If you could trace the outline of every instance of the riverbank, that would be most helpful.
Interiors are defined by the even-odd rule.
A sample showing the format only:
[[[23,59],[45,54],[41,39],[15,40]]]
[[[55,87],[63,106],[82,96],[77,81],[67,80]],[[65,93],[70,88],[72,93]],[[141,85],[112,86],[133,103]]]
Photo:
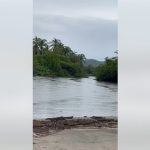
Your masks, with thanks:
[[[34,137],[33,150],[93,150],[117,150],[117,129],[107,128],[94,129],[88,128],[77,128],[75,129],[66,129],[51,135],[46,136],[42,137]]]
[[[71,129],[92,128],[96,129],[107,128],[117,128],[117,118],[113,117],[99,117],[95,116],[91,117],[74,117],[70,116],[72,117],[65,117],[49,118],[38,120],[33,120],[33,131],[35,136],[44,136],[52,134],[65,129]]]
[[[85,117],[81,117],[80,118],[74,117],[65,117],[49,118],[38,120],[33,120],[33,149],[36,150],[88,150],[92,150],[90,149],[99,150],[116,150],[117,148],[117,118],[113,117],[99,117],[95,116],[91,117]]]

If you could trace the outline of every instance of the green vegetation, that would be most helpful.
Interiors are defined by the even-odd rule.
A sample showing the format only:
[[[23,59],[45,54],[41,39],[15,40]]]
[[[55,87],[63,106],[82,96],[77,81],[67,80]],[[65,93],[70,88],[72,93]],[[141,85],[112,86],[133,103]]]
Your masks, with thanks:
[[[70,47],[64,45],[60,40],[56,39],[54,39],[50,42],[47,41],[47,40],[35,37],[33,40],[33,75],[36,76],[52,76],[71,77],[83,77],[86,75],[84,67],[84,64],[86,59],[84,55],[85,54],[77,54],[76,52],[72,51]]]
[[[41,76],[62,77],[85,77],[90,75],[95,76],[98,81],[104,81],[113,82],[117,83],[117,73],[118,57],[108,58],[105,59],[105,62],[99,61],[92,59],[87,60],[84,54],[78,54],[72,50],[71,49],[70,47],[64,45],[61,41],[57,39],[53,39],[52,41],[48,42],[47,40],[36,37],[33,40],[33,75],[36,76]]]
[[[107,58],[105,59],[105,63],[101,65],[99,65],[96,69],[96,79],[99,81],[104,81],[117,83],[118,81],[118,57],[114,57],[112,58]]]

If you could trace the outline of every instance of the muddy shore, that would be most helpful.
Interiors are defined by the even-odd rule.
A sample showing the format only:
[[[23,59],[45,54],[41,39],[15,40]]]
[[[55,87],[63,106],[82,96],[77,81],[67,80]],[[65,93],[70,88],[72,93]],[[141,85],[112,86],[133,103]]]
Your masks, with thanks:
[[[34,136],[44,136],[52,134],[65,129],[83,128],[91,128],[95,129],[108,128],[117,128],[118,121],[117,118],[113,117],[99,117],[95,116],[91,117],[74,117],[70,116],[72,117],[65,117],[49,118],[38,120],[33,120],[33,128]]]

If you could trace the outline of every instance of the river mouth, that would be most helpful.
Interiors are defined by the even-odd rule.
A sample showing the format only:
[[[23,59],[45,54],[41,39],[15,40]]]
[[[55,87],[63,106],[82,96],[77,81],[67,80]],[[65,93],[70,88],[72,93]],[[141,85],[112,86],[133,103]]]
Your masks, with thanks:
[[[63,117],[72,116],[76,117],[91,116],[117,116],[117,91],[118,89],[117,84],[102,82],[96,82],[95,77],[83,78],[59,78],[39,77],[34,77],[33,82],[33,118],[36,119],[52,118],[56,117],[65,116]]]

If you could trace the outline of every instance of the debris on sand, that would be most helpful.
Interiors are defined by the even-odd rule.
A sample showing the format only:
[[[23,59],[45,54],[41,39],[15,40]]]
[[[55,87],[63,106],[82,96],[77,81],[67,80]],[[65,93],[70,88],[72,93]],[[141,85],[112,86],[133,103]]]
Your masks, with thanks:
[[[110,128],[117,128],[117,122],[118,124],[117,118],[109,117],[100,117],[96,116],[88,117],[74,117],[70,116],[72,117],[64,117],[48,118],[40,120],[33,120],[33,132],[37,134],[35,135],[44,135],[51,134],[64,129],[79,128],[93,127],[94,128],[101,128],[105,127]]]

